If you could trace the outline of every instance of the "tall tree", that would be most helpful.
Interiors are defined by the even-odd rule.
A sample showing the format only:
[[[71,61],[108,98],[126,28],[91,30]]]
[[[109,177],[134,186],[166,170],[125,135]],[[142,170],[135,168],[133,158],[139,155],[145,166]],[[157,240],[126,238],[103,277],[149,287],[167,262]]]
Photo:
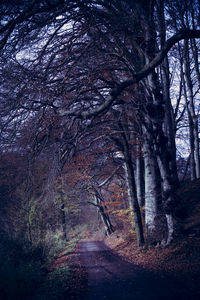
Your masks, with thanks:
[[[173,217],[174,206],[176,201],[175,192],[178,181],[176,166],[175,132],[169,90],[169,71],[167,53],[180,40],[200,37],[200,30],[189,23],[186,27],[174,26],[171,37],[167,40],[167,24],[171,24],[170,13],[165,21],[165,5],[170,6],[168,1],[127,1],[123,0],[99,1],[94,0],[80,1],[43,1],[30,0],[25,2],[21,1],[14,5],[9,1],[3,1],[0,7],[2,21],[0,26],[2,58],[1,63],[7,71],[1,74],[1,104],[3,111],[1,115],[1,127],[3,132],[14,132],[13,142],[26,121],[37,119],[41,125],[36,135],[38,153],[51,145],[57,147],[59,159],[65,165],[67,157],[73,156],[76,145],[86,133],[94,125],[93,120],[99,116],[104,116],[115,105],[127,105],[127,94],[132,100],[132,110],[137,116],[142,134],[143,149],[145,165],[146,217],[146,225],[147,239],[151,240],[152,232],[157,231],[160,225],[155,220],[161,216],[165,216],[168,228],[165,239],[166,245],[172,240],[175,228],[175,221]],[[128,176],[134,178],[133,162],[129,156],[129,149],[124,148]],[[171,5],[180,9],[178,2],[174,0]],[[134,197],[137,200],[136,189],[132,184]],[[12,69],[21,76],[12,76]],[[136,211],[140,209],[135,200]],[[199,8],[198,3],[194,0],[195,7]],[[184,9],[189,10],[184,1]],[[161,73],[156,69],[160,65]]]

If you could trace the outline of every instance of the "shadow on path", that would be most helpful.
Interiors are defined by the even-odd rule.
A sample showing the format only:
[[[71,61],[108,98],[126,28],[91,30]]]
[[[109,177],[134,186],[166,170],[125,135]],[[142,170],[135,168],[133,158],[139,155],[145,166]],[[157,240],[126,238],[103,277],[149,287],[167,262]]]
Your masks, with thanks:
[[[190,297],[189,292],[181,283],[171,277],[163,274],[152,272],[141,267],[127,262],[116,254],[101,241],[96,241],[92,242],[79,242],[79,253],[82,266],[85,270],[87,275],[87,284],[86,291],[77,299],[100,300],[106,299],[109,300],[128,299],[137,300],[182,300],[198,300]]]

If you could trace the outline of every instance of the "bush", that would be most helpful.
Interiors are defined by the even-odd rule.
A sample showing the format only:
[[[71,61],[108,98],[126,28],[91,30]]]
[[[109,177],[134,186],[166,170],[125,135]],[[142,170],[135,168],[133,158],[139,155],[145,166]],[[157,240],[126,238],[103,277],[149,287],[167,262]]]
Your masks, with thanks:
[[[30,300],[43,300],[64,299],[64,288],[66,285],[66,280],[69,273],[69,267],[59,268],[52,272],[47,277],[47,267],[58,254],[65,248],[66,242],[63,238],[63,233],[58,230],[56,232],[48,231],[44,240],[39,242],[38,245],[34,246],[25,241],[21,244],[17,241],[11,240],[4,234],[0,233],[0,299],[3,300]],[[73,242],[65,249],[67,253],[72,250],[75,242]]]
[[[30,247],[23,247],[16,241],[11,240],[5,235],[0,234],[0,292],[0,296],[1,300],[30,299],[34,293],[36,288],[40,285],[41,280],[43,279],[45,274],[45,270],[41,262],[41,256],[36,256],[36,253],[39,253],[39,249],[36,248],[32,250]]]
[[[59,230],[56,230],[55,232],[48,230],[50,231],[47,231],[45,238],[42,242],[43,247],[46,254],[47,257],[48,255],[49,261],[50,261],[58,255],[64,248],[66,244],[66,240],[65,242],[63,235],[63,232]]]

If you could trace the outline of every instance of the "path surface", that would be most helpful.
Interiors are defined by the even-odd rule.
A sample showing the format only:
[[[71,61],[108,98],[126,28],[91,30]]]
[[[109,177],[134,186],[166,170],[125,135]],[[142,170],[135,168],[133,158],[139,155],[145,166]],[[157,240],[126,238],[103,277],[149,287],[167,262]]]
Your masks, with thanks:
[[[172,278],[146,270],[141,267],[135,265],[124,261],[102,242],[100,241],[96,241],[92,242],[80,242],[79,246],[80,252],[80,259],[86,271],[88,284],[87,295],[83,295],[80,299],[97,300],[119,300],[117,299],[146,300],[196,300],[190,297],[189,293],[181,283],[176,281]]]

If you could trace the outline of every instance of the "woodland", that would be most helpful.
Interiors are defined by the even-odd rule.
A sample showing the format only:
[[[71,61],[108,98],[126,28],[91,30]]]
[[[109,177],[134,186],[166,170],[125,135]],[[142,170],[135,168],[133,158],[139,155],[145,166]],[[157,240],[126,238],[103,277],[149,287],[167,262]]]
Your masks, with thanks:
[[[2,0],[0,6],[0,212],[0,292],[5,299],[22,299],[29,299],[46,271],[46,267],[64,248],[67,242],[70,252],[78,240],[86,238],[99,240],[114,233],[134,238],[138,247],[146,248],[153,246],[166,249],[184,233],[180,222],[186,217],[185,204],[180,190],[185,184],[189,186],[200,178],[199,131],[200,64],[200,0]]]

